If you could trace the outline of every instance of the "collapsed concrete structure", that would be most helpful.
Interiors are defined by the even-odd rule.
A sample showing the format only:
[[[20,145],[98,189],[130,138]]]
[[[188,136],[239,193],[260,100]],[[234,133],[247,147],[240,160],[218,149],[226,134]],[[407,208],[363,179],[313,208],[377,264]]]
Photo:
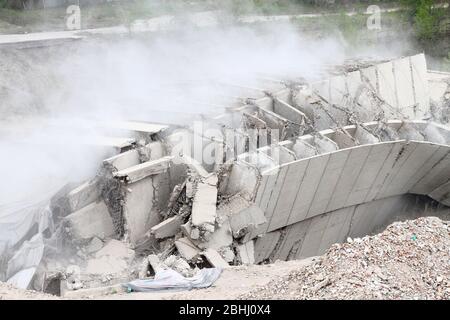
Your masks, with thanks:
[[[64,295],[74,294],[75,290],[112,285],[136,278],[148,277],[161,268],[172,268],[187,276],[203,266],[225,267],[235,264],[251,264],[308,257],[322,254],[331,244],[378,231],[394,220],[415,215],[447,214],[450,203],[450,130],[447,125],[450,99],[450,74],[428,71],[424,54],[380,63],[347,67],[333,76],[314,83],[294,79],[283,81],[261,78],[262,89],[233,85],[237,98],[230,96],[226,114],[194,117],[192,126],[138,122],[127,122],[114,125],[133,132],[133,137],[116,144],[118,153],[103,161],[95,178],[77,185],[70,184],[54,195],[49,206],[27,209],[10,221],[9,234],[5,234],[1,249],[3,278],[16,285]]]

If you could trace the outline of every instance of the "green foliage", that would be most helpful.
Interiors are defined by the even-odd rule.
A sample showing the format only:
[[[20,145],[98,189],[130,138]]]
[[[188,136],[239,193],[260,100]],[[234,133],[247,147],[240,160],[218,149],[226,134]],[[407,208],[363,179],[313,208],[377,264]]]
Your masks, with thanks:
[[[421,0],[419,5],[418,5],[414,19],[415,21],[415,26],[417,35],[420,40],[426,40],[433,39],[436,34],[438,26],[438,22],[437,15],[433,13],[432,7],[433,3],[433,0]]]
[[[410,17],[415,29],[416,34],[418,39],[422,41],[427,41],[432,40],[436,37],[439,32],[439,26],[440,20],[442,16],[442,10],[437,9],[432,7],[441,1],[433,0],[401,0],[402,4],[409,8],[409,13]]]

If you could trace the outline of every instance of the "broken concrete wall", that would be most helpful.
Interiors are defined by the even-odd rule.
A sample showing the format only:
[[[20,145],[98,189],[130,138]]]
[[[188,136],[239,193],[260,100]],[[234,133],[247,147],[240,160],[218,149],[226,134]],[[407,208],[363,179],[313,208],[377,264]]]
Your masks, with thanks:
[[[307,219],[276,231],[267,233],[255,239],[255,263],[261,262],[268,259],[272,262],[278,259],[285,260],[300,259],[313,256],[321,255],[334,243],[344,242],[348,237],[354,238],[382,231],[385,227],[394,221],[415,218],[422,216],[449,214],[449,208],[437,205],[429,206],[429,200],[420,196],[408,195],[403,195],[377,200],[372,202],[341,209]]]

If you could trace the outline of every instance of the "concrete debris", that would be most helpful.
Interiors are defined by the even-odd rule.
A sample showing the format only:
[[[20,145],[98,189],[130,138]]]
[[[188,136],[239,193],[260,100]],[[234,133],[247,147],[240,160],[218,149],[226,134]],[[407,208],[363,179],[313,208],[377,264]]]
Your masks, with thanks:
[[[253,264],[255,263],[254,246],[254,241],[249,241],[237,247],[239,258],[242,264],[246,265],[247,264]]]
[[[325,255],[313,263],[300,268],[282,277],[239,297],[241,299],[370,299],[401,300],[405,299],[422,300],[450,300],[450,270],[448,266],[448,248],[450,244],[450,224],[435,217],[428,217],[404,222],[397,222],[391,225],[381,234],[359,238],[355,238],[350,242],[332,245]]]
[[[160,239],[161,239],[174,236],[178,233],[180,227],[183,223],[183,219],[182,218],[178,216],[174,216],[165,220],[157,225],[151,228],[151,234],[155,236],[155,238]]]
[[[182,258],[178,257],[174,255],[170,255],[165,261],[164,259],[164,269],[168,269],[169,268],[174,270],[186,277],[190,277],[193,276],[194,272],[191,268],[189,264]]]
[[[198,183],[194,198],[192,209],[192,225],[201,228],[208,228],[208,225],[212,227],[212,232],[214,232],[214,228],[216,217],[217,188],[216,186],[208,183]]]
[[[294,83],[282,81],[268,88],[256,89],[233,85],[237,91],[247,94],[231,101],[225,114],[199,116],[203,127],[225,133],[224,137],[194,130],[196,125],[188,125],[178,132],[179,126],[154,124],[136,121],[113,124],[118,128],[131,130],[132,135],[116,154],[104,160],[95,177],[79,185],[69,184],[52,197],[48,211],[11,211],[0,233],[0,263],[8,265],[7,277],[0,272],[0,277],[22,286],[27,286],[39,266],[52,266],[59,260],[64,268],[77,265],[66,270],[60,292],[115,285],[137,277],[149,278],[159,271],[170,269],[188,277],[207,264],[223,268],[231,264],[254,264],[309,257],[321,254],[334,244],[379,231],[399,215],[444,215],[448,213],[450,131],[444,116],[449,88],[435,72],[427,72],[425,58],[423,54],[377,64],[361,65],[313,83]],[[23,252],[35,234],[49,236],[49,255],[44,254],[27,264]],[[302,291],[300,297],[312,296],[328,290],[336,279],[326,274],[311,285],[311,291]],[[190,153],[210,150],[213,163]],[[439,90],[430,90],[427,76],[439,85]],[[57,252],[71,252],[70,258],[58,256]],[[237,136],[229,139],[227,130]],[[12,244],[6,241],[15,238]]]
[[[184,237],[175,241],[175,245],[177,249],[177,250],[182,257],[188,261],[192,260],[200,254],[201,250],[196,247],[193,242],[186,237]]]
[[[74,212],[97,200],[100,196],[100,190],[98,187],[98,181],[94,179],[95,180],[88,181],[74,189],[67,194],[67,201],[69,208],[70,212]]]
[[[151,255],[149,255],[146,260],[147,264],[148,267],[149,265],[152,269],[154,273],[156,273],[164,269],[163,263],[162,263],[157,255],[153,254]]]
[[[133,183],[152,175],[156,175],[166,171],[169,167],[170,163],[172,159],[171,157],[163,157],[163,158],[151,161],[148,161],[144,163],[131,167],[118,171],[114,175],[115,177],[128,183]]]
[[[85,207],[69,215],[64,219],[67,225],[66,230],[71,236],[73,240],[77,241],[82,240],[87,240],[96,237],[103,239],[114,235],[114,229],[111,217],[109,214],[108,209],[103,201],[102,201],[92,203]]]
[[[225,268],[229,267],[229,264],[224,259],[216,250],[210,248],[201,253],[211,265],[212,267],[219,268]]]

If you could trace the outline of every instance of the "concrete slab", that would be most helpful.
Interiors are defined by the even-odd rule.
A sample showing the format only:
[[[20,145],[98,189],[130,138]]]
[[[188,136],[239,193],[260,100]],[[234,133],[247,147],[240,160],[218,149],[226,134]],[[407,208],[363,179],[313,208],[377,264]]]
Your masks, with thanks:
[[[127,183],[131,183],[136,182],[145,178],[152,175],[156,175],[167,171],[169,167],[172,160],[172,157],[167,156],[160,159],[145,162],[138,165],[121,170],[113,174],[116,178],[126,181]]]
[[[186,237],[184,237],[175,241],[175,245],[178,251],[182,257],[188,261],[192,260],[194,258],[198,255],[199,255],[201,251],[195,246],[193,242]]]
[[[153,234],[157,239],[161,239],[174,236],[175,235],[180,231],[180,227],[183,223],[183,219],[179,216],[173,216],[154,226],[150,229],[152,235]]]
[[[114,235],[114,230],[111,217],[109,214],[108,209],[103,201],[92,203],[85,207],[65,217],[65,221],[70,231],[71,236],[76,240],[86,240],[95,237],[102,239],[110,237]]]
[[[208,224],[214,227],[216,219],[217,188],[217,187],[209,184],[201,182],[197,184],[197,190],[194,196],[192,208],[192,212],[191,217],[193,226],[201,227],[205,224]]]
[[[252,264],[256,263],[255,262],[254,254],[254,241],[249,241],[239,246],[238,245],[237,250],[241,263],[245,265]]]
[[[216,268],[227,268],[230,266],[229,265],[216,250],[210,248],[201,253],[211,265]]]

